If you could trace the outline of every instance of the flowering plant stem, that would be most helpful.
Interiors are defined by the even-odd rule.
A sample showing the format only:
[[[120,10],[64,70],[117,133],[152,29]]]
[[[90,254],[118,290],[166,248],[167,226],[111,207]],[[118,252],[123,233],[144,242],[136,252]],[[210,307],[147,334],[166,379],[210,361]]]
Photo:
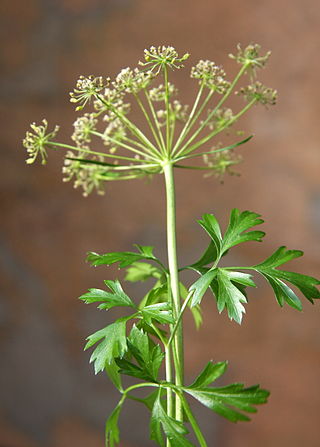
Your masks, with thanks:
[[[233,422],[248,421],[247,413],[254,413],[257,405],[266,403],[269,392],[258,385],[245,388],[242,383],[233,383],[226,386],[213,386],[214,382],[223,375],[227,367],[227,361],[207,363],[190,386],[184,383],[184,367],[183,317],[187,309],[191,311],[198,329],[202,323],[201,302],[207,291],[211,292],[219,313],[226,310],[230,319],[240,324],[247,304],[247,288],[257,286],[248,271],[262,275],[271,286],[279,306],[287,304],[298,310],[302,309],[301,301],[288,284],[292,283],[311,303],[320,296],[316,287],[320,282],[312,277],[278,269],[283,263],[302,255],[301,251],[281,247],[263,262],[253,266],[236,267],[220,266],[220,260],[234,246],[247,241],[262,241],[265,232],[250,229],[264,222],[256,212],[231,210],[229,223],[224,235],[214,214],[206,214],[198,222],[210,238],[209,246],[197,261],[184,267],[178,265],[174,168],[202,170],[221,178],[225,173],[233,174],[231,168],[241,160],[232,152],[250,140],[251,136],[227,145],[218,144],[196,151],[225,130],[234,137],[233,125],[256,104],[273,105],[276,99],[276,92],[257,81],[252,83],[258,69],[264,66],[270,54],[259,56],[259,45],[250,45],[243,50],[239,45],[237,55],[232,57],[242,66],[231,82],[227,81],[224,70],[209,60],[201,60],[191,70],[191,78],[198,80],[198,88],[190,114],[187,106],[174,98],[178,91],[169,80],[169,69],[179,69],[189,55],[179,56],[174,48],[164,46],[145,50],[144,69],[122,69],[110,87],[110,79],[80,76],[70,100],[78,105],[76,110],[81,110],[93,100],[93,111],[78,118],[74,124],[73,145],[58,142],[54,139],[59,127],[48,133],[46,120],[40,125],[33,124],[23,143],[28,153],[28,164],[33,163],[38,156],[46,164],[48,148],[65,149],[64,181],[75,180],[74,187],[82,187],[86,196],[94,190],[103,194],[102,185],[108,181],[133,179],[158,174],[163,175],[166,195],[167,267],[153,254],[153,247],[136,245],[136,252],[89,253],[87,260],[94,266],[118,263],[120,268],[127,269],[126,280],[133,282],[150,280],[155,283],[138,304],[127,295],[118,279],[104,281],[107,290],[93,288],[79,298],[88,304],[97,303],[99,309],[108,310],[118,306],[126,310],[127,314],[88,337],[85,350],[96,345],[90,358],[96,373],[105,371],[122,396],[106,423],[106,447],[114,447],[120,443],[119,417],[127,398],[143,403],[150,411],[150,438],[161,447],[195,447],[188,436],[190,427],[199,446],[207,447],[207,443],[186,397],[192,397],[212,411]],[[244,96],[248,103],[235,113],[224,105],[239,81],[245,74],[249,74],[251,83],[236,93]],[[128,94],[132,96],[148,130],[141,130],[129,116],[130,104],[123,100]],[[187,289],[179,278],[180,271],[187,269],[200,275]],[[90,150],[92,139],[99,139],[99,144],[108,147],[107,151]],[[143,382],[124,388],[123,382],[127,375]],[[146,398],[138,397],[140,388],[154,389]],[[204,166],[187,164],[190,159],[203,158]],[[151,89],[152,83],[158,75],[164,82]],[[162,364],[165,378],[161,378]],[[215,101],[216,95],[221,95],[220,100]]]
[[[167,215],[167,245],[168,261],[170,280],[170,284],[173,314],[176,321],[180,313],[181,306],[180,301],[179,279],[178,272],[176,233],[176,206],[175,189],[173,168],[172,163],[168,162],[164,165],[164,172],[166,193]],[[183,340],[183,329],[181,321],[177,327],[173,345],[175,372],[175,382],[177,386],[182,386],[184,378],[184,363]],[[176,402],[175,415],[177,420],[182,421],[183,419],[183,414],[181,400],[177,395]]]

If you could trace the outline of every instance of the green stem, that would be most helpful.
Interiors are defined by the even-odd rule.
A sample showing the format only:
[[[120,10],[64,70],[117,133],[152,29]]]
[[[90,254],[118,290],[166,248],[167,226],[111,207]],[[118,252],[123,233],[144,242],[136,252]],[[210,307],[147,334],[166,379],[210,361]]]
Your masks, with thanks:
[[[168,383],[172,383],[172,373],[171,354],[171,350],[170,346],[166,345],[165,348],[165,364],[166,380]],[[174,416],[174,407],[173,392],[171,388],[168,388],[166,392],[167,392],[167,414],[170,418]],[[167,439],[167,447],[169,447],[170,443],[169,439]]]
[[[183,408],[187,416],[195,434],[200,445],[200,447],[207,447],[207,444],[203,436],[200,428],[189,406],[189,405],[182,392],[178,392],[183,406]]]
[[[96,98],[100,101],[117,116],[122,123],[126,125],[126,126],[142,143],[146,145],[146,150],[150,153],[155,155],[159,154],[156,148],[144,134],[140,129],[123,114],[118,111],[115,107],[104,100],[101,96],[97,94]]]
[[[192,296],[193,292],[189,293],[182,306],[180,310],[180,312],[171,332],[170,337],[167,343],[167,344],[169,347],[172,342],[174,337],[181,321],[183,314]]]
[[[163,68],[164,72],[165,93],[165,97],[166,117],[166,145],[167,153],[169,156],[170,150],[170,109],[169,105],[170,97],[169,91],[168,76],[167,67],[165,64]]]
[[[167,239],[168,259],[170,279],[170,283],[173,305],[173,312],[175,320],[179,317],[181,305],[180,304],[180,297],[178,271],[176,240],[176,215],[174,179],[172,162],[168,161],[163,167],[164,171],[167,203]],[[183,386],[184,373],[183,334],[183,330],[181,322],[180,322],[177,327],[173,345],[175,369],[175,382],[177,386]],[[176,419],[183,422],[183,411],[181,402],[178,397],[176,400]]]
[[[159,138],[150,118],[143,104],[138,95],[139,94],[134,94],[134,96],[140,108],[143,113],[151,131],[157,144],[161,151],[161,144]]]
[[[107,140],[113,143],[117,146],[124,148],[130,151],[142,156],[142,157],[151,159],[155,161],[158,159],[148,153],[141,151],[120,141],[113,138],[109,136],[107,136],[102,133],[95,131],[90,131],[91,134],[99,137],[103,140]],[[142,147],[145,149],[145,146]]]
[[[191,130],[193,126],[196,122],[200,116],[210,100],[213,95],[214,91],[212,89],[208,94],[204,101],[195,115],[192,120],[181,142],[182,144],[182,142]],[[178,145],[177,147],[176,145],[177,155],[181,153],[188,144],[190,140],[192,141],[193,139],[193,135],[183,147],[179,149]],[[201,122],[200,125],[201,126],[202,126]]]
[[[154,120],[159,136],[161,143],[160,147],[163,154],[164,156],[165,154],[165,144],[160,124],[156,114],[156,112],[147,90],[144,90],[146,98],[147,98],[148,104]]]
[[[241,141],[225,147],[208,151],[179,157],[174,159],[175,163],[181,160],[189,159],[203,156],[204,155],[208,155],[221,152],[232,150],[249,141],[253,136],[253,135],[250,136]],[[176,163],[174,167],[177,167]]]
[[[135,158],[128,157],[116,155],[103,153],[85,149],[70,145],[67,144],[51,141],[46,143],[46,145],[48,145],[56,147],[60,147],[66,149],[75,151],[88,154],[91,155],[95,155],[108,158],[125,160],[130,161],[136,162],[140,162],[142,161]]]

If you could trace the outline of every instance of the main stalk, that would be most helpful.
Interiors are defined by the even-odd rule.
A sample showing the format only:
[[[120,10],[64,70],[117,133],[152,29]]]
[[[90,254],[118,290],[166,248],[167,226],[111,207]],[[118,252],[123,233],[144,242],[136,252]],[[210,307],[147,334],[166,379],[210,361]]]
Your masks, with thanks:
[[[180,299],[180,293],[178,271],[176,239],[176,208],[174,176],[172,163],[169,161],[163,166],[165,180],[167,212],[167,244],[168,260],[170,280],[170,287],[174,319],[177,320],[179,315],[181,306]],[[180,322],[174,337],[173,348],[173,355],[175,370],[175,384],[182,387],[184,378],[184,363],[183,340],[183,331],[182,322]],[[181,400],[177,396],[176,401],[175,418],[178,420],[183,421],[183,412]]]

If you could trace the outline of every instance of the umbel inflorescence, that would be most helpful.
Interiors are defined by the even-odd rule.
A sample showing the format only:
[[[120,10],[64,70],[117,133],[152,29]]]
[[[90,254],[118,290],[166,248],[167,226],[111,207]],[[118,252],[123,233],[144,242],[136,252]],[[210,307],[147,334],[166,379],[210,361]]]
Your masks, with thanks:
[[[76,111],[86,110],[84,114],[76,119],[72,136],[73,144],[66,144],[56,141],[57,126],[51,132],[45,119],[39,126],[33,123],[23,142],[29,156],[26,163],[32,163],[39,157],[44,165],[47,159],[47,150],[59,148],[66,150],[63,171],[64,181],[73,181],[75,187],[81,187],[85,196],[95,190],[100,194],[104,193],[105,182],[113,180],[123,180],[150,176],[163,172],[163,166],[169,162],[178,168],[201,169],[220,177],[226,172],[232,173],[232,166],[240,161],[241,157],[234,155],[234,149],[250,139],[246,138],[224,148],[220,141],[211,142],[221,132],[230,132],[230,128],[255,104],[273,105],[276,101],[276,91],[266,87],[256,80],[257,70],[265,66],[270,54],[261,55],[260,46],[255,44],[243,48],[238,44],[236,55],[229,55],[241,66],[234,79],[230,81],[222,67],[209,60],[201,60],[191,68],[190,76],[198,83],[198,89],[191,107],[179,100],[177,87],[168,80],[169,70],[182,69],[190,54],[179,55],[173,47],[167,46],[152,47],[144,51],[144,58],[136,68],[123,68],[113,81],[108,77],[80,76],[76,84],[74,91],[70,93],[70,101],[76,105]],[[232,92],[243,97],[246,104],[235,111],[225,105]],[[135,124],[136,120],[132,112],[132,102],[138,107],[145,120],[145,125],[142,130]],[[190,160],[197,157],[203,161],[203,165],[183,164],[184,160]],[[245,74],[250,82],[246,85],[239,85]],[[237,136],[237,132],[233,132],[233,136]]]

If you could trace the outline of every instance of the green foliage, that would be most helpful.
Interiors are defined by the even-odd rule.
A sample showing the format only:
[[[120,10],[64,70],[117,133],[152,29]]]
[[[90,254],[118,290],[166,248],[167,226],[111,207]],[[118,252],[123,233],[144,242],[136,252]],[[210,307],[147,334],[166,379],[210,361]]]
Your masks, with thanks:
[[[155,441],[159,446],[164,447],[165,445],[163,437],[162,430],[170,441],[172,447],[193,447],[193,444],[184,436],[189,433],[187,429],[183,423],[167,415],[167,414],[162,405],[159,393],[157,398],[154,403],[152,412],[151,417],[150,429],[151,433],[151,439]]]
[[[161,273],[159,269],[155,267],[148,263],[140,262],[133,262],[127,269],[127,273],[125,277],[125,280],[132,282],[145,281],[150,278],[157,278],[161,277]]]
[[[233,209],[231,212],[229,224],[223,237],[222,238],[220,226],[214,215],[210,214],[205,214],[199,223],[205,230],[211,238],[214,245],[215,250],[209,246],[202,259],[196,264],[202,266],[220,259],[230,248],[241,243],[252,240],[257,241],[261,241],[265,234],[263,231],[246,231],[255,226],[263,223],[263,219],[259,219],[259,214],[248,211],[241,212],[237,209]],[[212,254],[213,258],[209,259]]]
[[[115,408],[106,421],[105,434],[106,447],[114,447],[119,444],[120,436],[120,432],[118,424],[120,413],[122,409],[122,402],[120,402]]]
[[[226,370],[227,366],[227,362],[221,362],[214,364],[209,362],[190,387],[183,387],[185,392],[189,394],[205,406],[224,417],[233,422],[250,420],[248,416],[241,412],[255,413],[257,411],[254,405],[266,403],[269,393],[267,390],[262,389],[257,385],[247,388],[242,384],[237,383],[222,387],[210,387],[208,386],[223,374]]]
[[[304,252],[297,250],[288,250],[283,246],[278,249],[268,258],[263,262],[252,267],[255,270],[261,274],[269,283],[273,289],[277,300],[280,306],[283,306],[285,302],[297,310],[302,310],[302,305],[300,300],[290,287],[282,281],[287,281],[297,287],[306,298],[312,303],[314,303],[313,299],[320,299],[320,291],[314,286],[320,284],[320,281],[310,276],[276,269],[276,268],[293,259],[302,256]]]
[[[123,356],[127,350],[126,333],[126,325],[128,318],[122,318],[115,321],[115,322],[87,337],[88,342],[85,347],[85,351],[97,343],[100,342],[93,352],[90,358],[90,363],[94,362],[94,368],[96,374],[105,369],[106,363],[111,364],[115,358]]]
[[[154,344],[147,334],[133,325],[130,336],[127,340],[128,348],[128,353],[136,360],[137,365],[125,358],[115,360],[120,369],[120,373],[138,378],[139,379],[147,381],[156,382],[157,380],[159,369],[162,363],[164,356],[159,345]]]
[[[92,252],[88,253],[87,260],[89,262],[94,266],[107,265],[111,265],[115,263],[119,263],[119,268],[124,268],[129,266],[138,261],[145,260],[151,260],[161,264],[159,260],[153,255],[153,247],[149,246],[143,246],[136,244],[138,252],[116,252],[108,253],[100,255],[96,253]]]
[[[196,271],[202,276],[189,287],[191,295],[191,306],[199,305],[206,291],[210,289],[216,298],[217,308],[220,313],[226,308],[229,318],[240,324],[245,310],[244,306],[247,302],[246,295],[246,287],[256,287],[251,275],[247,273],[240,272],[237,270],[252,270],[261,274],[272,287],[279,305],[283,306],[284,302],[298,310],[302,309],[301,301],[295,293],[284,281],[291,283],[298,288],[303,295],[312,303],[314,299],[320,298],[320,292],[315,286],[320,284],[318,280],[309,276],[287,271],[283,271],[276,268],[292,259],[302,256],[303,252],[296,250],[288,250],[284,247],[280,247],[274,254],[261,263],[250,267],[227,267],[221,268],[217,266],[222,257],[234,246],[246,241],[261,241],[265,233],[261,231],[248,231],[253,227],[264,222],[258,214],[248,211],[241,212],[235,208],[231,213],[226,233],[222,236],[219,223],[213,214],[205,214],[199,222],[211,238],[208,248],[197,262],[186,267]],[[205,266],[210,264],[214,265],[210,268]]]
[[[266,403],[269,395],[268,391],[260,388],[258,385],[247,388],[244,388],[244,385],[236,383],[228,386],[216,388],[211,387],[197,388],[184,388],[185,392],[189,394],[205,406],[232,422],[245,421],[251,420],[248,416],[239,411],[254,413],[257,411],[254,405],[262,404]]]
[[[140,310],[142,317],[146,322],[147,324],[151,324],[153,319],[160,323],[165,324],[169,324],[174,323],[174,320],[170,304],[167,302],[161,302],[154,304],[148,305],[144,307]]]
[[[123,290],[119,281],[106,280],[104,282],[108,288],[112,291],[111,293],[100,289],[93,288],[88,290],[90,291],[78,298],[82,300],[87,304],[90,304],[96,302],[103,302],[97,307],[100,309],[105,309],[107,310],[117,306],[135,308],[135,306],[131,299],[125,294]]]

